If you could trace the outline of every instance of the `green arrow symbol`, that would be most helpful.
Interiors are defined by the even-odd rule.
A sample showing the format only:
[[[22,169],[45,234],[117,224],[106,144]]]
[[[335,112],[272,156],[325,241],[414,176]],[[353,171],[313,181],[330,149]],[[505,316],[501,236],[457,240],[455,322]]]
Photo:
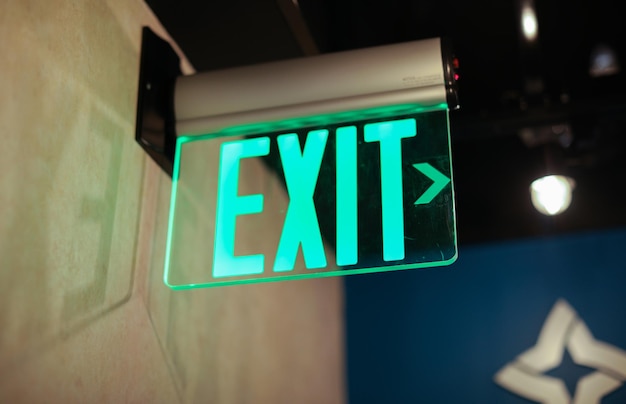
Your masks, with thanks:
[[[413,165],[417,170],[421,172],[432,180],[433,184],[422,194],[414,204],[417,205],[430,203],[437,194],[439,194],[446,185],[450,182],[450,178],[444,175],[433,167],[428,163],[419,163]]]

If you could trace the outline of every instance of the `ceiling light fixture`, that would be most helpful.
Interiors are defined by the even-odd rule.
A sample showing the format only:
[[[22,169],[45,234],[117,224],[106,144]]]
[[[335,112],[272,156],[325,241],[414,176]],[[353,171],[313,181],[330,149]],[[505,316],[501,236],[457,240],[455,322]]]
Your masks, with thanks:
[[[534,7],[532,0],[527,0],[522,4],[521,21],[522,31],[526,40],[529,42],[533,42],[537,39],[538,33],[538,24]]]
[[[540,153],[542,158],[538,158],[536,170],[529,188],[532,204],[536,210],[545,215],[552,216],[560,214],[568,209],[572,201],[572,192],[576,185],[575,180],[567,175],[567,162],[564,155],[566,149],[572,144],[573,136],[569,122],[562,122],[549,125],[523,128],[519,131],[519,135],[524,144]]]
[[[533,181],[530,187],[531,199],[533,206],[541,213],[545,215],[552,216],[562,213],[569,208],[572,200],[572,192],[575,187],[575,181],[570,177],[559,175],[548,175]]]
[[[593,77],[608,76],[618,74],[620,70],[618,58],[615,51],[607,45],[603,44],[598,44],[592,51],[590,57],[590,63],[589,74]]]

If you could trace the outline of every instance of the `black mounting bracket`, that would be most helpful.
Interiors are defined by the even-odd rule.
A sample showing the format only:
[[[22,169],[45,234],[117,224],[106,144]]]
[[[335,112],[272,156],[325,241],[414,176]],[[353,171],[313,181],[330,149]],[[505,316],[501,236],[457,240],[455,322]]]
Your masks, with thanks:
[[[176,78],[181,75],[180,59],[169,43],[152,32],[148,27],[144,27],[142,33],[142,42],[139,79],[135,139],[142,147],[163,170],[172,176],[176,139],[174,104],[174,87]]]

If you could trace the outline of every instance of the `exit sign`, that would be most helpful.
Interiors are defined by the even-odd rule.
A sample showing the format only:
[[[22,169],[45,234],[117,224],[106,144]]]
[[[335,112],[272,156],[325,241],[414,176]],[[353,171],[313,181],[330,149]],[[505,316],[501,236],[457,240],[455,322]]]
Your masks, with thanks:
[[[389,116],[361,116],[345,123],[326,124],[323,117],[291,123],[291,129],[263,126],[242,128],[215,135],[179,137],[176,148],[165,265],[165,283],[175,289],[181,289],[245,283],[331,276],[448,265],[456,260],[457,250],[448,115],[447,109],[417,111]]]

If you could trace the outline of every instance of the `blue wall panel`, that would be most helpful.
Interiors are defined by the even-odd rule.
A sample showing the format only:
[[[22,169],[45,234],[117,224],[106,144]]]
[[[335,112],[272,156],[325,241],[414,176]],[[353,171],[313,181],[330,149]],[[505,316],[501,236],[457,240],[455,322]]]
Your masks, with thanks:
[[[347,343],[349,391],[350,403],[532,403],[494,383],[494,375],[504,366],[535,344],[547,316],[559,298],[567,302],[597,340],[610,344],[623,354],[626,349],[626,230],[613,231],[461,248],[458,261],[451,267],[346,277]],[[563,380],[571,396],[575,396],[578,378],[597,369],[577,365],[566,356],[564,363],[548,373]],[[620,386],[605,396],[601,403],[626,403],[626,387]],[[622,382],[621,376],[612,373],[611,377]]]

